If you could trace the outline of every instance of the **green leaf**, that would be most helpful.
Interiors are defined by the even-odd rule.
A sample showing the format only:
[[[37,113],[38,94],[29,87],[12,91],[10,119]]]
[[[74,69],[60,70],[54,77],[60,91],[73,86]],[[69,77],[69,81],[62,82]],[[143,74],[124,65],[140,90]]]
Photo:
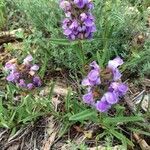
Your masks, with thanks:
[[[143,135],[150,136],[150,133],[145,131],[140,130],[142,129],[129,128],[127,129],[129,129],[134,132],[135,132],[139,133]]]
[[[83,40],[70,41],[67,39],[50,39],[50,43],[64,45],[70,45],[68,46],[73,45],[75,45],[79,43],[79,41],[83,44],[85,43],[89,43],[89,40]]]
[[[5,96],[5,92],[0,91],[0,97],[4,97]]]
[[[74,45],[78,43],[78,41],[70,41],[66,39],[50,39],[50,42],[54,44],[68,45],[71,46],[69,45]]]
[[[85,110],[77,114],[73,115],[69,118],[69,120],[74,121],[84,120],[89,118],[93,116],[93,117],[97,115],[96,112],[89,109]]]
[[[38,113],[27,117],[22,120],[19,121],[24,123],[22,124],[25,124],[27,122],[32,121],[36,119],[41,116],[45,115],[45,113]]]
[[[99,51],[98,50],[96,54],[98,63],[101,67],[102,69],[103,67],[101,55]]]
[[[103,119],[103,122],[106,124],[113,124],[116,123],[114,124],[119,123],[125,123],[130,122],[143,121],[143,118],[142,118],[138,116],[132,116],[130,117],[113,117],[115,118],[108,117]]]
[[[107,130],[117,138],[122,141],[123,144],[126,148],[128,144],[129,145],[133,147],[135,145],[131,142],[133,141],[131,141],[122,134],[115,130],[110,128],[110,129]]]
[[[65,99],[65,106],[66,112],[70,112],[69,111],[71,105],[71,101],[70,103],[71,99],[71,92],[72,92],[70,88],[69,89],[67,95]]]
[[[48,96],[48,100],[50,100],[51,102],[53,94],[55,86],[55,82],[51,82],[50,89]]]
[[[62,124],[62,125],[59,131],[58,138],[58,139],[62,137],[68,130],[72,124],[70,123],[66,123]]]

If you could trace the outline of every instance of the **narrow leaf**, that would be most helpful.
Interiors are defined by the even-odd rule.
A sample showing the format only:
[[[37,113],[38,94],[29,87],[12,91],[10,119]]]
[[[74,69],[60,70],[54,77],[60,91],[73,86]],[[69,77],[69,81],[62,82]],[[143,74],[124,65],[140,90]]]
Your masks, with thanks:
[[[96,115],[95,111],[89,110],[90,109],[86,110],[85,110],[77,114],[73,115],[69,118],[69,120],[76,121],[83,120],[87,119],[92,116],[96,116]]]
[[[133,147],[135,145],[131,142],[133,141],[131,141],[122,134],[117,131],[113,129],[109,129],[109,132],[115,136],[117,138],[122,141],[123,144],[126,148],[128,144],[129,145]]]
[[[78,43],[78,41],[70,41],[66,39],[50,39],[50,42],[54,44],[68,45],[71,46],[69,45],[74,45]]]
[[[143,118],[142,118],[138,116],[133,116],[131,117],[117,117],[113,118],[109,117],[103,119],[103,122],[106,124],[108,124],[121,123],[134,122],[139,121],[143,121]]]

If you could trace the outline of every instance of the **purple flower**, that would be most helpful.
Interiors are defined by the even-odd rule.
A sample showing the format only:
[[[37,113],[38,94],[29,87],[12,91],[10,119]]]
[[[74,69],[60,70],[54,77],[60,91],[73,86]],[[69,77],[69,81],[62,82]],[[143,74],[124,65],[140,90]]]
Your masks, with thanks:
[[[99,101],[97,101],[96,105],[96,109],[101,112],[107,112],[108,110],[108,108],[109,110],[111,106],[105,99],[105,97],[101,97],[103,98]]]
[[[125,95],[128,90],[128,88],[126,84],[122,83],[112,82],[109,88],[112,92],[113,91],[119,95],[117,96],[121,96]]]
[[[122,75],[120,72],[118,68],[114,69],[116,70],[112,70],[113,72],[113,80],[116,81],[120,79]]]
[[[67,11],[71,9],[71,5],[70,2],[66,1],[67,0],[62,0],[60,3],[60,8],[61,8],[65,11]]]
[[[13,64],[8,62],[8,63],[5,64],[5,68],[3,68],[7,71],[15,71],[16,69],[16,64]]]
[[[41,81],[40,77],[37,76],[33,78],[33,83],[36,87],[40,87],[41,85]]]
[[[66,11],[65,16],[69,18],[70,16],[71,18],[71,12],[67,12]]]
[[[86,13],[81,13],[80,16],[81,21],[85,21],[83,20],[87,19],[87,17]]]
[[[88,79],[93,82],[97,80],[99,76],[99,71],[94,69],[90,71],[88,75]]]
[[[22,88],[26,88],[30,90],[36,87],[38,87],[42,85],[41,81],[40,76],[39,78],[36,74],[36,70],[37,71],[39,70],[39,66],[35,64],[31,63],[31,62],[33,59],[31,55],[29,55],[23,60],[23,64],[17,64],[16,59],[12,60],[16,62],[14,63],[11,63],[10,61],[5,65],[4,70],[8,71],[8,74],[6,78],[7,81],[12,82]],[[25,83],[29,81],[33,81],[33,83],[32,83],[27,84]]]
[[[116,94],[113,92],[106,92],[104,95],[104,96],[106,100],[109,104],[116,104],[118,102],[118,98]]]
[[[114,70],[119,66],[123,64],[123,60],[119,57],[117,57],[114,59],[109,61],[108,64],[108,68],[110,68]]]
[[[92,2],[91,2],[88,0],[76,0],[72,1],[62,0],[60,3],[60,7],[63,8],[64,11],[67,18],[64,19],[62,24],[62,28],[65,36],[69,39],[71,40],[82,39],[88,39],[92,38],[94,32],[96,32],[96,27],[94,22],[94,18],[92,14],[90,13],[90,9],[92,6]]]
[[[88,18],[84,21],[85,26],[90,27],[92,27],[94,24],[93,20],[92,20]]]
[[[91,84],[88,78],[85,78],[83,79],[81,84],[83,85],[81,86],[91,86]]]
[[[100,67],[99,66],[96,62],[97,61],[92,61],[94,62],[90,63],[90,67],[91,67],[96,70],[100,71]]]
[[[85,85],[88,93],[84,95],[83,96],[83,101],[88,104],[89,104],[93,107],[94,106],[98,111],[103,112],[107,112],[111,107],[113,105],[117,103],[118,103],[120,97],[126,94],[126,93],[128,89],[127,85],[126,85],[120,81],[116,81],[121,78],[121,73],[120,73],[118,68],[117,67],[123,64],[123,62],[121,58],[118,57],[113,60],[110,60],[108,64],[108,72],[109,74],[109,70],[111,70],[113,74],[113,81],[112,79],[105,81],[107,80],[102,80],[102,84],[100,78],[100,76],[101,70],[98,64],[94,61],[90,64],[91,69],[87,76],[83,79],[82,84],[84,87]],[[105,93],[104,94],[102,97],[99,97],[100,100],[95,103],[95,100],[97,100],[99,95],[100,96],[101,96],[101,93]],[[106,71],[106,72],[107,74],[107,70],[105,70],[104,69],[104,73]],[[103,69],[102,71],[103,72]],[[106,90],[107,89],[109,90]]]
[[[17,72],[12,72],[7,76],[6,80],[10,82],[17,82],[15,81],[19,79],[19,73]]]
[[[30,90],[32,90],[34,87],[33,83],[29,83],[28,85],[27,83],[27,88]]]
[[[7,81],[13,82],[15,79],[15,77],[13,73],[9,74],[11,75],[8,75],[6,79],[7,79]]]
[[[33,71],[38,71],[39,70],[39,66],[35,64],[36,65],[34,65],[29,69]]]
[[[127,85],[122,83],[122,84],[119,85],[118,89],[120,96],[122,96],[126,94],[128,90],[128,89]]]
[[[76,4],[78,8],[83,8],[88,2],[88,0],[74,0],[75,5]]]
[[[116,68],[123,64],[123,60],[119,57],[118,57],[114,59],[109,61],[108,64],[108,69],[109,67],[112,71],[113,75],[113,80],[116,81],[120,79],[122,75],[121,74],[118,68]]]
[[[81,86],[90,86],[99,85],[101,82],[99,76],[95,81],[90,81],[88,78],[84,78],[81,84],[83,85]]]
[[[23,64],[29,64],[32,60],[33,62],[33,58],[32,55],[28,55],[23,61]]]
[[[89,2],[87,5],[88,8],[90,9],[94,9],[94,6],[92,2]]]
[[[84,95],[83,94],[83,99],[84,103],[91,104],[94,102],[93,96],[92,92],[90,92],[88,93]]]
[[[88,77],[89,81],[90,81],[91,85],[96,85],[100,84],[99,72],[95,70],[91,70],[87,77]]]
[[[23,88],[27,87],[26,86],[25,81],[24,79],[20,79],[18,85]]]
[[[99,85],[101,83],[100,76],[100,68],[96,62],[97,61],[93,61],[90,65],[90,66],[92,69],[89,73],[86,78],[83,79],[82,84],[84,86],[90,86]]]
[[[72,30],[68,28],[64,30],[64,35],[68,36],[69,35],[72,33]]]
[[[76,29],[78,27],[78,23],[75,19],[74,21],[72,21],[71,25],[68,27],[71,29]]]

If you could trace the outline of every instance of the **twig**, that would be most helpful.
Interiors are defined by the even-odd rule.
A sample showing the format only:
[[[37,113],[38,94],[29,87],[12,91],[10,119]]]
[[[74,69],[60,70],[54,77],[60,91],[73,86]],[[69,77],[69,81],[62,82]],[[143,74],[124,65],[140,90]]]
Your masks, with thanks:
[[[134,133],[133,132],[133,136],[137,142],[140,146],[142,150],[150,150],[150,147],[144,139],[140,138],[140,136],[138,134]]]
[[[4,145],[4,149],[6,149],[13,143],[20,140],[22,138],[30,132],[33,127],[30,125],[28,126],[22,130],[18,132],[12,137],[9,139],[8,138],[8,142]],[[22,133],[24,134],[21,134]],[[19,135],[20,135],[20,136],[19,137]]]
[[[20,32],[24,30],[20,28],[19,29],[11,31],[0,32],[0,45],[4,44],[2,43],[7,43],[11,41],[15,41],[19,39],[21,39],[17,37],[16,34],[18,32]]]
[[[133,102],[135,100],[143,94],[145,93],[145,90],[144,90],[137,95],[137,96],[132,99]]]

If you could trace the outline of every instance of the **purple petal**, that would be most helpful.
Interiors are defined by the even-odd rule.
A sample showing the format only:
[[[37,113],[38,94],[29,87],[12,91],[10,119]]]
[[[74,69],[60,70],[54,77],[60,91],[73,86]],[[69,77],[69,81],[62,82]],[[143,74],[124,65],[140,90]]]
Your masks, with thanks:
[[[95,81],[95,85],[100,85],[101,84],[101,80],[100,77],[96,79],[98,80]]]
[[[26,87],[25,80],[21,79],[20,78],[18,85],[23,88],[25,88]]]
[[[84,24],[88,27],[90,27],[94,25],[94,24],[93,20],[92,20],[88,18],[84,21]]]
[[[27,88],[30,90],[34,88],[34,85],[32,83],[28,83],[30,84],[27,84]]]
[[[113,70],[113,80],[116,81],[120,79],[122,75],[119,70],[119,68],[118,70],[117,68]]]
[[[19,73],[15,72],[11,72],[7,77],[6,80],[12,82],[17,82],[15,81],[19,79]]]
[[[67,17],[71,17],[71,12],[66,12],[65,15]]]
[[[101,112],[107,112],[108,110],[111,106],[108,102],[107,104],[107,101],[103,100],[99,101],[97,101],[96,105],[96,109]],[[102,99],[104,99],[103,97]]]
[[[91,33],[85,33],[85,37],[88,39],[91,39],[93,36],[93,34]]]
[[[68,36],[70,40],[75,40],[76,38],[77,37],[73,34],[71,34]]]
[[[112,82],[109,87],[109,89],[111,92],[115,91],[119,91],[118,90],[119,83],[117,82]]]
[[[119,95],[117,96],[121,96],[125,95],[128,90],[128,86],[126,84],[122,83],[112,82],[109,88],[110,91],[113,91]]]
[[[33,59],[32,55],[28,55],[23,61],[23,64],[27,64],[32,61],[33,61]]]
[[[8,62],[8,63],[5,64],[5,68],[3,68],[7,71],[15,71],[16,69],[16,64],[13,64]]]
[[[127,85],[122,83],[122,85],[121,83],[118,87],[118,89],[120,96],[121,96],[125,95],[128,90],[128,86]]]
[[[106,92],[104,95],[106,99],[106,101],[110,104],[114,104],[118,102],[118,98],[116,94],[112,92]]]
[[[30,69],[30,70],[35,71],[39,70],[39,66],[35,64],[36,65],[33,65]]]
[[[96,27],[97,26],[93,25],[91,30],[92,34],[94,32],[96,32]]]
[[[77,28],[78,27],[78,23],[75,19],[69,27],[71,29]]]
[[[33,83],[36,87],[40,87],[41,85],[41,81],[40,77],[37,76],[33,78]]]
[[[66,18],[63,20],[63,24],[68,24],[70,21],[70,19]]]
[[[91,84],[88,78],[84,78],[86,79],[83,79],[82,84],[81,82],[82,86],[91,86]]]
[[[100,69],[99,65],[95,62],[97,61],[92,61],[94,62],[90,63],[90,67],[94,68],[92,69],[100,70]]]
[[[64,0],[60,2],[60,8],[66,11],[70,10],[71,9],[71,5],[68,1]]]
[[[93,97],[93,96],[92,92],[90,92],[88,93],[84,95],[83,94],[83,98],[82,96],[84,102],[88,104],[92,104],[94,102]]]
[[[7,76],[6,80],[10,82],[14,82],[15,78],[14,74],[11,74]]]
[[[89,2],[87,5],[88,8],[90,9],[94,9],[94,6],[92,2]]]
[[[88,75],[88,79],[91,81],[96,81],[98,79],[99,75],[99,71],[95,69],[93,70],[91,70]]]
[[[81,21],[85,21],[83,20],[87,19],[87,17],[86,13],[81,13],[80,16],[81,17]]]
[[[78,8],[83,8],[88,2],[88,0],[74,0],[75,5],[76,4]]]
[[[109,68],[113,70],[117,68],[119,66],[123,64],[123,60],[119,57],[117,57],[114,59],[109,61],[108,64],[108,68]]]
[[[69,29],[65,29],[64,31],[64,35],[68,35],[67,36],[71,34],[72,32],[73,31]]]

